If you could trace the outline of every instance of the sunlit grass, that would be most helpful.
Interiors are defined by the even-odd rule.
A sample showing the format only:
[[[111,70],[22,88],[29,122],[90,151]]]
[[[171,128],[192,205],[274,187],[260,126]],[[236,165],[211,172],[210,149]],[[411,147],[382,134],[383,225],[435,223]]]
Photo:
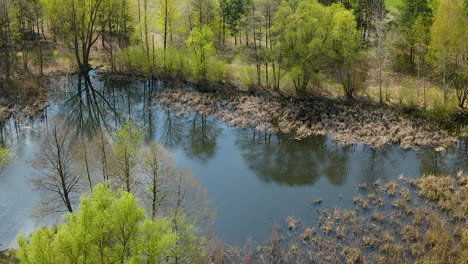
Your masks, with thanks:
[[[396,8],[400,5],[402,4],[402,0],[386,0],[386,7],[389,8]]]

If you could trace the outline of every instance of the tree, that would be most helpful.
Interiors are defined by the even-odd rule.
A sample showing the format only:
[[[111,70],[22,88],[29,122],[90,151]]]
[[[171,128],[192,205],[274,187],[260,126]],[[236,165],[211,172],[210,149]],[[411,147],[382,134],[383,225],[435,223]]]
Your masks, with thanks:
[[[102,16],[99,20],[100,26],[101,41],[103,49],[107,52],[111,69],[115,71],[115,55],[119,48],[124,48],[128,46],[130,36],[132,32],[131,28],[129,24],[130,20],[130,15],[128,10],[130,6],[129,4],[129,0],[105,0],[103,3],[104,7],[103,8]],[[118,42],[118,45],[113,42]]]
[[[379,101],[381,105],[383,102],[383,73],[385,66],[385,61],[387,53],[387,50],[385,46],[386,34],[388,30],[387,17],[384,3],[381,1],[374,1],[372,22],[374,37],[375,54],[377,58],[378,66],[378,74],[379,96]]]
[[[223,38],[226,30],[224,28],[227,24],[235,40],[235,45],[237,45],[237,37],[240,31],[240,27],[242,19],[247,13],[251,4],[253,4],[248,0],[226,0],[221,2],[222,11],[223,19]]]
[[[109,162],[111,158],[112,151],[108,134],[101,128],[96,133],[91,145],[92,151],[92,156],[100,169],[102,173],[103,180],[109,180]]]
[[[410,67],[414,69],[415,62],[416,58],[416,45],[420,36],[418,36],[418,32],[414,30],[415,25],[419,18],[424,20],[426,26],[430,27],[432,20],[432,10],[429,5],[428,0],[404,0],[402,4],[399,7],[400,15],[399,19],[400,27],[404,37],[408,44],[408,51],[407,56]],[[420,19],[419,23],[422,21]]]
[[[10,84],[10,80],[12,69],[12,65],[14,61],[15,57],[13,38],[11,12],[11,5],[9,0],[0,0],[0,54],[2,59],[0,60],[1,70],[0,80],[5,80],[8,86]],[[0,83],[0,87],[4,84]]]
[[[166,56],[165,52],[167,48],[167,43],[169,38],[172,34],[174,27],[174,25],[179,15],[177,6],[175,0],[159,0],[159,6],[157,19],[158,27],[162,31],[163,39],[164,61],[165,63]]]
[[[350,56],[353,52],[348,52],[356,49],[356,40],[349,43],[346,41],[340,41],[338,37],[333,42],[331,37],[334,29],[336,30],[345,25],[338,19],[332,19],[343,17],[352,18],[352,14],[345,12],[344,8],[340,5],[325,6],[317,2],[317,0],[303,0],[298,3],[296,8],[293,4],[283,1],[275,17],[276,24],[274,28],[276,38],[277,46],[281,55],[282,65],[288,72],[293,82],[296,93],[300,94],[305,92],[311,80],[317,80],[328,61],[335,55],[337,50],[333,51],[333,45],[339,43],[335,48],[339,47],[338,53],[347,51]],[[350,41],[353,37],[346,35]],[[350,19],[345,19],[351,23]],[[338,64],[344,63],[344,60]],[[350,33],[354,32],[354,28]]]
[[[35,263],[163,263],[174,248],[177,238],[171,227],[170,222],[166,219],[162,218],[155,221],[149,219],[143,209],[139,207],[137,199],[130,193],[123,191],[113,192],[108,181],[95,186],[93,191],[82,196],[79,208],[76,213],[71,213],[65,216],[62,223],[56,227],[45,227],[34,232],[30,237],[20,234],[18,238],[19,248],[17,254],[21,262],[26,264]]]
[[[444,93],[444,100],[446,101],[448,97],[449,87],[461,75],[462,77],[467,63],[468,23],[467,15],[463,8],[462,4],[457,0],[445,0],[440,3],[435,16],[434,23],[431,28],[431,35],[430,54],[433,65],[437,72],[441,73]],[[460,106],[466,100],[466,83],[460,86],[461,92],[458,97]]]
[[[160,211],[167,209],[167,201],[170,196],[168,187],[170,186],[170,181],[173,177],[173,173],[175,172],[175,168],[173,165],[173,158],[167,150],[156,142],[151,142],[144,154],[144,162],[147,188],[146,189],[145,196],[149,202],[149,212],[151,216],[151,219],[156,219],[159,210]]]
[[[140,148],[143,142],[143,131],[141,127],[137,125],[133,125],[131,121],[127,120],[126,124],[119,129],[115,135],[115,143],[113,147],[113,168],[117,183],[124,187],[127,192],[132,192],[135,186],[138,182],[137,175],[138,166],[140,161]]]
[[[86,180],[89,185],[90,190],[93,188],[92,173],[93,173],[92,169],[93,167],[91,147],[89,138],[85,135],[80,135],[75,144],[73,144],[73,151],[74,159],[77,163],[80,170],[80,174],[85,176]]]
[[[191,61],[194,72],[195,78],[199,80],[207,80],[207,75],[208,61],[210,57],[214,54],[215,50],[213,43],[213,33],[208,25],[203,26],[194,28],[190,34],[187,40],[187,45],[192,53]]]
[[[333,27],[331,36],[332,40],[332,47],[334,62],[333,67],[337,70],[339,78],[343,86],[346,97],[351,98],[354,96],[361,84],[362,72],[361,66],[363,54],[360,51],[360,47],[359,34],[357,30],[354,16],[351,11],[345,9],[340,6],[336,5],[331,7],[336,9],[333,16]]]
[[[14,155],[9,149],[5,147],[0,143],[0,175],[9,161],[13,159]]]
[[[32,163],[33,167],[37,172],[37,176],[33,178],[33,184],[41,191],[44,196],[41,202],[45,207],[47,213],[62,212],[64,206],[68,212],[73,212],[74,199],[76,194],[78,193],[80,177],[72,156],[73,130],[60,119],[54,119],[45,129],[40,146],[40,150],[36,155]]]
[[[63,41],[71,46],[74,52],[74,55],[80,71],[85,72],[91,68],[90,63],[89,65],[91,49],[103,32],[103,27],[106,23],[102,21],[106,16],[106,8],[121,4],[116,0],[43,0],[45,6],[46,16],[49,22],[51,31],[57,36],[60,36]],[[110,3],[106,1],[115,1]]]
[[[206,198],[206,192],[199,183],[189,171],[182,171],[178,170],[173,175],[170,195],[171,205],[170,203],[168,218],[171,220],[173,229],[179,238],[172,254],[175,263],[201,263],[200,258],[203,258],[203,240],[195,236],[196,230],[193,226],[187,225],[187,221],[199,225],[203,223],[209,224],[215,215],[215,213],[210,207],[210,202]]]
[[[189,0],[190,15],[187,17],[189,18],[190,30],[192,30],[196,27],[201,27],[205,25],[212,25],[216,18],[217,10],[217,3],[213,0]]]

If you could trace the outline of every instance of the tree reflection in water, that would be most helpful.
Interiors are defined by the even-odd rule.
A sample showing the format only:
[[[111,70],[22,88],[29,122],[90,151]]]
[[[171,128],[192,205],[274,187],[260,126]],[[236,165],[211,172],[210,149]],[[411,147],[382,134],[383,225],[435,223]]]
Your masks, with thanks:
[[[94,84],[88,74],[80,74],[69,77],[71,78],[70,85],[77,88],[75,89],[71,89],[70,97],[61,104],[59,113],[67,123],[75,127],[78,134],[94,135],[100,129],[110,130],[109,123],[113,118],[117,122],[119,115],[115,108],[109,103],[109,94],[103,94],[101,89],[94,89]]]
[[[324,175],[333,185],[342,185],[346,183],[346,180],[349,163],[349,155],[353,150],[352,146],[346,147],[342,147],[332,142],[323,136],[319,136],[306,139],[300,141],[291,139],[286,135],[281,134],[273,135],[262,132],[249,130],[247,131],[238,129],[236,144],[240,148],[243,158],[248,164],[249,168],[253,170],[262,181],[294,186],[312,185]]]

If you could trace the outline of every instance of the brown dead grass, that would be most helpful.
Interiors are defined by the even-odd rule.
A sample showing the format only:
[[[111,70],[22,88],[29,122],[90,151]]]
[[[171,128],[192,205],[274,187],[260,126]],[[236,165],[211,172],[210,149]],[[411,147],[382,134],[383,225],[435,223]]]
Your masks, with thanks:
[[[271,97],[264,97],[240,94],[232,95],[217,93],[206,93],[177,89],[167,89],[157,94],[161,103],[166,109],[174,111],[180,115],[187,116],[193,111],[205,115],[212,115],[224,121],[227,125],[254,129],[271,133],[283,133],[290,134],[297,140],[314,135],[328,135],[342,145],[361,143],[367,144],[375,148],[381,148],[387,145],[396,143],[405,149],[416,147],[427,147],[443,149],[456,144],[456,138],[450,136],[448,132],[438,127],[419,120],[411,120],[390,108],[357,102],[350,103],[338,101],[317,100],[313,101],[292,101],[278,100]]]

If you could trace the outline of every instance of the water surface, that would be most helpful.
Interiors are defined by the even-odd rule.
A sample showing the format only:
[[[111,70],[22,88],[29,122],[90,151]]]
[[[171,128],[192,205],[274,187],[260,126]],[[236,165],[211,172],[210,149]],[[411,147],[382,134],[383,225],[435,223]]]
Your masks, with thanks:
[[[145,128],[145,142],[156,140],[173,151],[177,166],[191,169],[207,190],[217,210],[217,220],[212,228],[220,239],[231,245],[242,245],[249,237],[258,242],[268,238],[274,224],[283,224],[285,217],[292,215],[309,224],[313,224],[317,216],[316,208],[311,201],[323,198],[322,207],[351,207],[357,184],[394,179],[401,175],[417,177],[424,173],[454,173],[459,169],[468,169],[468,139],[459,139],[459,148],[452,148],[442,152],[436,152],[429,149],[403,150],[396,146],[389,146],[382,150],[372,149],[364,145],[340,146],[327,136],[318,136],[299,141],[282,134],[268,134],[249,129],[227,127],[224,123],[207,116],[203,116],[193,113],[188,117],[182,117],[161,108],[153,94],[164,87],[163,82],[129,81],[99,76],[92,74],[89,83],[75,75],[64,77],[54,81],[54,89],[50,96],[50,106],[44,113],[44,121],[18,117],[1,125],[0,139],[16,153],[16,158],[0,175],[0,244],[0,249],[14,246],[14,239],[19,231],[32,232],[37,225],[34,220],[35,200],[39,198],[29,181],[34,173],[29,163],[38,149],[41,126],[55,115],[59,115],[82,131],[92,134],[99,126],[114,132],[129,116],[134,122],[141,122]]]

